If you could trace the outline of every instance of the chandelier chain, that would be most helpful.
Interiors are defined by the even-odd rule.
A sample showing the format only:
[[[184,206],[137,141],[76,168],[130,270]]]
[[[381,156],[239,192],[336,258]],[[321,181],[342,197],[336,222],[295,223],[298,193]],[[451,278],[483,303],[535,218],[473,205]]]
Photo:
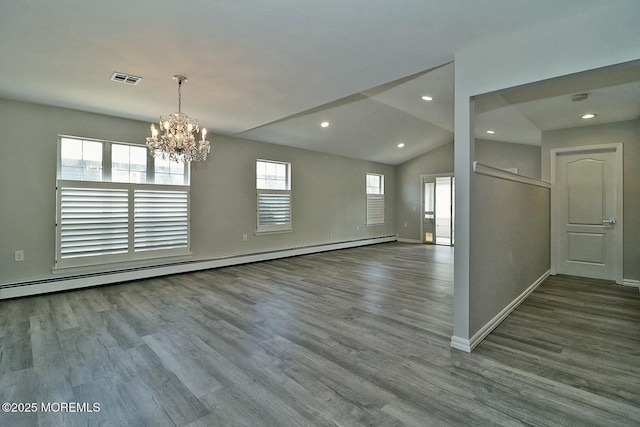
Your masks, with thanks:
[[[178,103],[179,105],[178,112],[181,113],[181,91],[182,79],[178,79]]]

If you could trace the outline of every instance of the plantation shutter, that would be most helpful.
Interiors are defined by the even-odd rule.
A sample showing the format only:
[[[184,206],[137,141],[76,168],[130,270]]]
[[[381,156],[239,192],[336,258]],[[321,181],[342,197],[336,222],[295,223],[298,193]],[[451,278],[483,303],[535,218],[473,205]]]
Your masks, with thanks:
[[[186,248],[188,244],[189,229],[188,204],[188,191],[134,190],[134,251],[140,251],[164,249]]]
[[[257,228],[258,231],[281,230],[291,229],[291,196],[289,192],[276,193],[270,192],[268,193],[258,193],[258,212],[257,217],[258,221]]]
[[[159,257],[189,255],[189,187],[165,186],[160,185],[58,180],[57,243],[56,268],[62,268],[141,260]]]
[[[385,219],[384,198],[384,194],[367,194],[367,225],[377,225],[384,224]]]
[[[128,252],[128,213],[129,197],[127,189],[68,187],[61,187],[60,191],[59,212],[59,253],[61,259],[90,256],[119,254]]]

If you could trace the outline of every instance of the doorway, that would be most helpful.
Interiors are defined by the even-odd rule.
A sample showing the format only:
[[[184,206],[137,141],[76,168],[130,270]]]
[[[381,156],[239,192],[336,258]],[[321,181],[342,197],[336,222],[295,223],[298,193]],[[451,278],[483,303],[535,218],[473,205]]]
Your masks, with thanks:
[[[607,144],[607,145],[558,149],[551,150],[552,184],[551,206],[552,216],[551,223],[552,231],[552,274],[563,274],[615,281],[621,285],[623,278],[622,257],[623,253],[622,239],[623,235],[623,207],[622,144]]]
[[[444,175],[428,175],[422,176],[423,216],[421,235],[423,243],[450,246],[454,245],[455,179],[451,173]]]

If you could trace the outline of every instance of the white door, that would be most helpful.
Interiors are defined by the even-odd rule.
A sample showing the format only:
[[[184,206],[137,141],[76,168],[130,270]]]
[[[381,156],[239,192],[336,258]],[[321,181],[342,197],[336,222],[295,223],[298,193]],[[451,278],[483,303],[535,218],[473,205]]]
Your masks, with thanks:
[[[425,243],[452,246],[454,245],[454,230],[453,226],[454,220],[454,177],[449,174],[445,175],[426,175],[422,176],[423,190],[423,208],[422,241]]]
[[[453,205],[454,193],[453,182],[454,178],[451,176],[436,177],[436,186],[435,190],[436,196],[435,222],[436,244],[453,246]]]
[[[621,143],[597,148],[591,147],[579,150],[553,150],[552,155],[555,160],[553,193],[552,197],[553,225],[552,230],[555,249],[552,254],[556,273],[611,280],[622,283],[622,150]]]
[[[435,229],[435,211],[436,207],[435,186],[435,176],[431,176],[427,177],[423,177],[423,224],[422,231],[423,243],[432,244],[436,243],[435,236],[436,238]]]

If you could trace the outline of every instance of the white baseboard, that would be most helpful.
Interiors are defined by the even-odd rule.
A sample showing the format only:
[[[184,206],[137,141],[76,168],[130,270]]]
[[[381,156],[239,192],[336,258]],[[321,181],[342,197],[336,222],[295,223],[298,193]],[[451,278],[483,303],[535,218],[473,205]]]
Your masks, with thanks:
[[[454,335],[454,336],[451,337],[451,341],[450,345],[451,347],[465,352],[470,353],[472,349],[470,341],[468,339],[464,339]]]
[[[632,287],[640,288],[640,280],[623,279],[622,285]]]
[[[419,244],[423,243],[420,240],[416,239],[398,238],[397,240],[398,242],[407,243],[412,243]]]
[[[450,346],[459,350],[470,352],[488,335],[514,310],[547,278],[550,274],[550,271],[547,271],[541,276],[531,285],[504,308],[492,319],[479,330],[470,340],[456,336],[452,336]]]
[[[270,260],[335,250],[352,248],[380,243],[397,241],[397,235],[386,236],[300,247],[227,257],[212,259],[181,262],[164,265],[93,274],[86,274],[80,276],[3,285],[0,288],[0,300],[5,299],[62,291],[148,278],[196,271]]]

